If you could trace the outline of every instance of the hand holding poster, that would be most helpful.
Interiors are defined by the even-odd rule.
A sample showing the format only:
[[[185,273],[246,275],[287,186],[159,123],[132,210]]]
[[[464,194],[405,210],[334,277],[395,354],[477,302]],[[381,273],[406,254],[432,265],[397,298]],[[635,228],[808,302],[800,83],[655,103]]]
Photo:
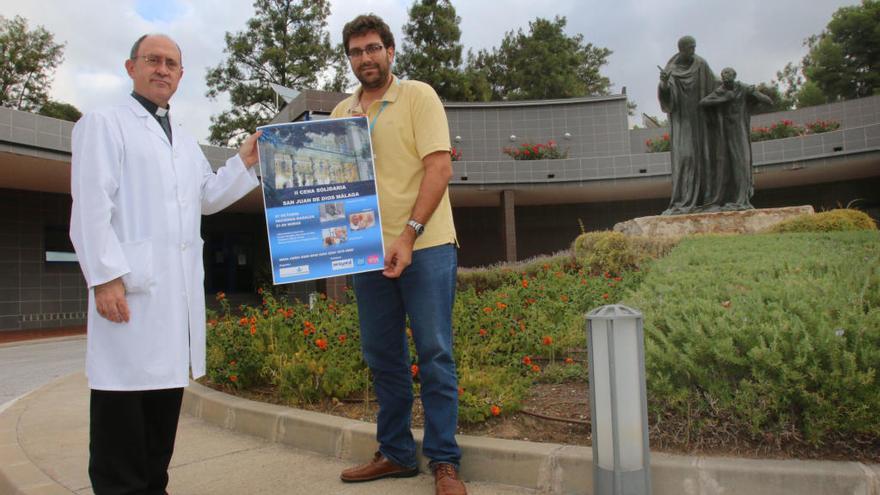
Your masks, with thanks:
[[[356,117],[263,126],[259,146],[262,187],[274,284],[297,282],[383,269],[384,253],[368,123],[366,117]]]

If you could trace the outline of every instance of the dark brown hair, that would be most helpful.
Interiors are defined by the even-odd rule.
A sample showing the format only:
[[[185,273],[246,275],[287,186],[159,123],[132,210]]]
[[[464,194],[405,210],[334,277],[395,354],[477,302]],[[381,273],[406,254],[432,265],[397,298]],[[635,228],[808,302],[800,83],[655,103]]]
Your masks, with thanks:
[[[379,17],[373,14],[360,15],[346,24],[343,29],[343,43],[346,54],[348,54],[349,48],[349,40],[353,37],[363,36],[371,32],[377,33],[382,41],[383,45],[387,48],[391,48],[395,47],[394,37],[388,25]]]

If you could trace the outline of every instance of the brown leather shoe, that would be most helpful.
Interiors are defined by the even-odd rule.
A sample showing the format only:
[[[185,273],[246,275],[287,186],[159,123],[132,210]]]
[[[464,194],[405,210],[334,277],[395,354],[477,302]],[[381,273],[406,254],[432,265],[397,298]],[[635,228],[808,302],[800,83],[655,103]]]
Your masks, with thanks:
[[[438,463],[433,466],[435,481],[435,495],[467,495],[467,491],[463,482],[458,477],[456,469],[452,464],[446,463]]]
[[[340,477],[343,482],[363,482],[375,480],[388,477],[402,478],[407,477],[412,477],[418,475],[418,467],[408,468],[398,465],[389,460],[379,452],[376,452],[373,459],[368,463],[343,470]]]

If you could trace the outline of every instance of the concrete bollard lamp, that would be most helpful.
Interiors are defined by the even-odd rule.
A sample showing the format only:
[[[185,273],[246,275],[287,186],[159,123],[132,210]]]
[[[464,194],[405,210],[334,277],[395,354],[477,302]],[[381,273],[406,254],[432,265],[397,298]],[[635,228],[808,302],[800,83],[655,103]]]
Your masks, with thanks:
[[[589,355],[589,369],[593,464],[593,495],[651,495],[651,490],[645,373],[643,319],[640,311],[621,305],[606,305],[591,311],[587,316],[587,336]]]

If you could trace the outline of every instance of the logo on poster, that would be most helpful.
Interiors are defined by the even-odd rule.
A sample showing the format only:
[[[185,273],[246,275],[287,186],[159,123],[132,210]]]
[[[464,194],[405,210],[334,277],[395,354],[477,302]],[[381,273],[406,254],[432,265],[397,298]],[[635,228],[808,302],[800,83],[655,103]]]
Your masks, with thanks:
[[[310,270],[308,265],[298,265],[300,266],[282,267],[279,271],[281,276],[284,277],[299,276],[309,274]]]
[[[367,257],[367,263],[371,265],[373,264],[377,264],[379,261],[379,256],[377,255],[371,255]]]
[[[337,260],[332,261],[331,267],[333,271],[354,268],[354,260],[350,258],[349,259]]]

